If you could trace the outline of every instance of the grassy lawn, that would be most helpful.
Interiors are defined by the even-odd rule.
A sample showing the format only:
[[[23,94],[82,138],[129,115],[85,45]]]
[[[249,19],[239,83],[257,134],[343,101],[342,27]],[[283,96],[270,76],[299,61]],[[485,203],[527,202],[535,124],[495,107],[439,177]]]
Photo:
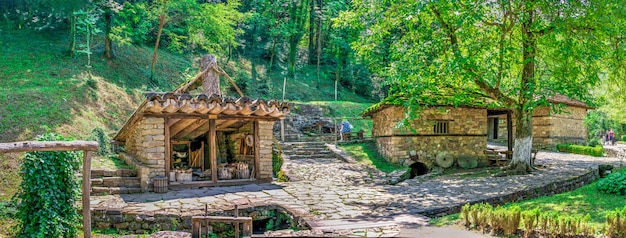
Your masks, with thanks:
[[[542,197],[520,202],[505,204],[504,207],[509,207],[515,205],[519,206],[523,212],[525,211],[537,208],[543,213],[557,213],[562,216],[578,216],[582,217],[588,214],[591,216],[590,224],[598,229],[602,227],[606,221],[605,215],[607,211],[611,211],[626,206],[626,197],[621,195],[617,195],[601,193],[597,189],[597,182],[590,184],[570,192],[549,196]],[[430,221],[431,224],[441,226],[461,222],[461,217],[459,213],[434,219]]]
[[[376,150],[374,142],[365,142],[367,143],[345,144],[340,146],[340,148],[355,158],[355,160],[359,163],[371,165],[383,172],[388,173],[405,167],[399,165],[393,164],[387,161],[381,156],[380,156]]]
[[[93,158],[92,165],[92,169],[112,170],[123,169],[134,169],[134,167],[127,164],[122,160],[116,157],[118,156],[115,155],[110,155],[106,156],[97,156]]]

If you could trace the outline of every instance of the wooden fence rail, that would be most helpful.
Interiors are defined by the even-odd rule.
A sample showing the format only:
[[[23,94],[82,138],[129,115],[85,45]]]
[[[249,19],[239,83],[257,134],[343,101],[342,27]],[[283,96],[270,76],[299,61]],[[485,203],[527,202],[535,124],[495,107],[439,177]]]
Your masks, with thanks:
[[[236,217],[214,216],[192,216],[192,238],[199,238],[203,235],[206,235],[208,238],[210,234],[201,234],[210,230],[208,228],[212,222],[233,223],[235,226],[235,232],[234,237],[239,237],[239,224],[242,223],[243,225],[243,237],[251,237],[253,228],[252,227],[252,217]]]
[[[98,143],[93,141],[23,141],[21,142],[0,143],[0,153],[11,153],[37,151],[75,151],[82,150],[84,155],[83,164],[82,192],[83,214],[83,227],[84,237],[89,238],[91,237],[90,196],[91,159],[92,152],[98,150]]]

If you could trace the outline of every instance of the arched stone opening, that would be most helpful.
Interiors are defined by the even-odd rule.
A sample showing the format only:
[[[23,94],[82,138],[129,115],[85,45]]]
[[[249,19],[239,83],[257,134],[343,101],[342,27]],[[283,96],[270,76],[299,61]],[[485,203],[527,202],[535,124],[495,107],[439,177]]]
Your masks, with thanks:
[[[429,169],[427,165],[423,163],[419,162],[415,162],[409,166],[411,168],[410,179],[414,178],[417,176],[423,175],[428,173],[429,171]]]

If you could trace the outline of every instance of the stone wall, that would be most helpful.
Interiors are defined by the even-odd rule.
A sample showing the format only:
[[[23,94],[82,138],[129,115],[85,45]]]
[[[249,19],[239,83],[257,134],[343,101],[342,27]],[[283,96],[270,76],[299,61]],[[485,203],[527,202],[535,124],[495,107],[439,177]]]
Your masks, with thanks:
[[[257,177],[261,182],[266,181],[271,181],[273,177],[272,172],[272,158],[273,140],[273,136],[272,132],[275,121],[258,121],[259,129],[260,144],[259,157],[260,163],[259,174]]]
[[[148,117],[138,122],[126,141],[125,146],[126,151],[143,165],[138,167],[148,167],[147,175],[141,169],[139,170],[142,183],[142,188],[147,185],[149,188],[150,179],[156,176],[165,176],[165,140],[164,119]]]
[[[404,110],[400,107],[388,107],[373,115],[373,134],[376,139],[379,152],[392,163],[405,164],[412,162],[408,160],[410,153],[419,155],[419,161],[431,167],[435,158],[439,153],[446,152],[455,157],[465,155],[479,158],[482,165],[487,163],[484,153],[487,139],[487,109],[467,108],[433,108],[427,109],[421,114],[421,118],[412,122],[410,129],[397,127],[398,122],[404,119]],[[449,134],[435,134],[434,129],[436,121],[447,121],[449,125]]]
[[[533,146],[540,148],[552,148],[557,144],[561,143],[578,144],[582,144],[586,142],[588,137],[588,133],[583,121],[587,113],[587,109],[578,107],[567,107],[563,109],[561,113],[555,114],[550,114],[550,107],[541,107],[534,110],[532,119],[533,127]],[[507,140],[506,116],[499,116],[499,122],[498,139]],[[513,135],[515,135],[515,115],[513,115]]]

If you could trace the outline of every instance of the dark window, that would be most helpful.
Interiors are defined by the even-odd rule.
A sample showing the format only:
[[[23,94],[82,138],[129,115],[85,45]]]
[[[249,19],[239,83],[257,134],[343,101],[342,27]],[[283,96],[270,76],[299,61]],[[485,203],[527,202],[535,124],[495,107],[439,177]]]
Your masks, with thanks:
[[[434,133],[437,134],[448,134],[449,132],[449,121],[437,121],[434,126]]]

